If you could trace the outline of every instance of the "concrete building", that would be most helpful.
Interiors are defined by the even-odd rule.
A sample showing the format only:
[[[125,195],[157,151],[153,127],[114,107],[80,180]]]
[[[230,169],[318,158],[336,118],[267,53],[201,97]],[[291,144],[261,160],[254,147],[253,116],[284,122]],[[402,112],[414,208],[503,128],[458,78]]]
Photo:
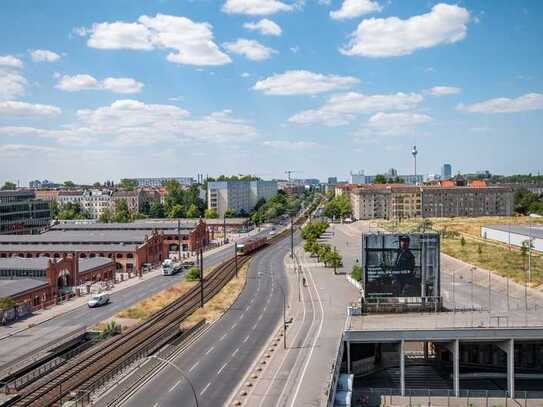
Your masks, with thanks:
[[[167,182],[172,180],[177,182],[183,186],[189,187],[195,183],[194,178],[190,177],[158,177],[156,178],[133,178],[128,180],[132,181],[136,181],[138,187],[161,187]]]
[[[216,181],[208,183],[208,208],[217,210],[220,218],[224,216],[225,212],[229,209],[237,213],[243,212],[249,213],[260,199],[267,200],[277,193],[277,181],[271,181],[255,180],[257,181]]]
[[[0,234],[38,233],[50,224],[51,216],[49,203],[35,198],[35,193],[32,191],[0,191]]]
[[[91,218],[99,218],[106,210],[111,209],[112,195],[111,191],[107,190],[88,190],[83,193],[83,198],[82,202],[81,207]]]
[[[110,201],[110,205],[109,209],[114,211],[118,201],[126,201],[129,212],[136,213],[141,209],[142,202],[142,194],[140,190],[118,190],[112,192]]]
[[[511,188],[481,185],[475,182],[470,186],[457,186],[451,183],[446,186],[419,186],[399,184],[375,184],[352,188],[336,188],[336,196],[340,190],[340,193],[349,193],[354,219],[374,219],[378,218],[391,219],[400,219],[416,217],[453,217],[464,216],[468,217],[489,216],[509,216],[513,213],[514,197]]]
[[[543,252],[543,225],[539,224],[531,225],[486,225],[481,228],[481,238],[499,241],[503,243],[517,247],[521,247],[531,240],[533,250]]]
[[[338,182],[338,178],[336,177],[328,177],[328,179],[327,184],[331,186],[331,185],[335,186]]]
[[[354,174],[351,170],[350,175],[349,183],[352,184],[366,184],[367,182],[366,177],[363,170],[360,170]],[[337,183],[337,178],[336,180],[336,185]]]
[[[451,164],[444,163],[441,170],[441,179],[444,180],[450,179],[452,176],[452,168]]]

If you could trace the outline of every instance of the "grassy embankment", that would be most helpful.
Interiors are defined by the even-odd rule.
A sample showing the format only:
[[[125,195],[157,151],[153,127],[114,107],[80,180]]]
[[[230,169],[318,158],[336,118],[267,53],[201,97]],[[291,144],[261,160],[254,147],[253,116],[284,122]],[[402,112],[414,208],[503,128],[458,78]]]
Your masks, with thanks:
[[[518,283],[524,284],[526,276],[525,270],[528,262],[527,255],[523,256],[520,250],[514,247],[510,250],[506,244],[490,240],[484,240],[480,234],[481,226],[494,224],[513,225],[519,225],[531,223],[543,224],[543,219],[524,217],[496,217],[460,218],[430,218],[433,230],[442,233],[441,248],[443,253],[479,267],[492,271],[504,277],[508,276]],[[379,226],[391,231],[407,232],[416,230],[421,223],[421,219],[409,219],[398,223],[394,221],[377,221]],[[532,273],[531,286],[535,287],[543,285],[543,257],[538,253],[532,252]],[[464,245],[462,245],[462,235],[464,239]]]
[[[150,297],[145,299],[126,309],[118,313],[111,319],[120,324],[125,329],[145,320],[149,317],[177,299],[199,282],[183,281]],[[238,279],[234,278],[223,287],[211,300],[206,303],[204,309],[198,309],[188,318],[182,324],[188,326],[204,319],[208,321],[213,321],[219,318],[233,303],[237,298],[245,286],[249,263],[248,263],[239,268]],[[100,328],[106,323],[103,322],[96,327]]]

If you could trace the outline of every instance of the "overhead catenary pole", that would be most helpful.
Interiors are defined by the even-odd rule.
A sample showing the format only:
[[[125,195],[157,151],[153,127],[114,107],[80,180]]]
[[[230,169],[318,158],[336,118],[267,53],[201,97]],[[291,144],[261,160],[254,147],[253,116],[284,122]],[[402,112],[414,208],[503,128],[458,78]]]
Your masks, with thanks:
[[[224,215],[223,220],[223,238],[224,244],[228,243],[227,237],[226,226],[226,218]]]
[[[290,241],[291,245],[290,257],[293,258],[294,254],[293,247],[293,238],[294,232],[293,223],[293,219],[291,215],[290,239],[291,237]]]
[[[178,247],[178,257],[180,261],[181,259],[181,233],[180,220],[178,219],[177,225],[177,229]]]
[[[203,255],[203,248],[199,248],[200,254],[200,288],[201,304],[202,309],[204,306],[204,274]]]
[[[235,275],[237,279],[238,277],[238,264],[237,247],[237,242],[235,242],[234,245],[234,249],[235,267]]]

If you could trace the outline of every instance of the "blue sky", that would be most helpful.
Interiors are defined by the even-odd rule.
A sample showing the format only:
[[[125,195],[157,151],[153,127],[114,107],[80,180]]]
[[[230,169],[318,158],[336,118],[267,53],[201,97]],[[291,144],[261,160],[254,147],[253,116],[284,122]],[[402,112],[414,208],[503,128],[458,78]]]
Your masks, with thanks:
[[[296,175],[303,178],[336,176],[346,179],[350,170],[364,169],[368,175],[394,167],[402,173],[413,173],[410,149],[415,142],[419,148],[418,168],[420,173],[438,173],[442,162],[451,162],[454,172],[485,169],[504,174],[542,171],[543,125],[543,2],[507,0],[449,2],[384,0],[267,0],[53,1],[2,1],[0,19],[0,122],[0,181],[42,178],[88,182],[125,177],[252,173],[266,178],[283,177],[286,169],[301,171]]]

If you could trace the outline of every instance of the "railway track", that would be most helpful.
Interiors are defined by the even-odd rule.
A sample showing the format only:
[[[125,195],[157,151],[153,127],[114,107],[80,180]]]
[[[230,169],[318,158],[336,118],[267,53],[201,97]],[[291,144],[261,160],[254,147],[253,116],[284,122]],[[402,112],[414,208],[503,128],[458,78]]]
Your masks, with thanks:
[[[66,396],[78,391],[89,392],[97,382],[142,350],[150,354],[164,344],[162,338],[171,337],[172,331],[177,330],[180,323],[201,306],[201,284],[194,286],[182,296],[132,330],[120,336],[112,337],[99,345],[84,352],[80,355],[70,360],[60,368],[47,375],[28,386],[17,396],[7,402],[4,406],[24,407],[29,406],[53,406]],[[204,279],[203,286],[204,303],[208,301],[224,287],[236,273],[236,266],[235,259],[231,258],[220,265]],[[272,245],[292,233],[287,229],[268,239],[268,245]],[[238,268],[251,258],[252,254],[237,259]],[[305,219],[305,212],[294,224],[302,224]]]

